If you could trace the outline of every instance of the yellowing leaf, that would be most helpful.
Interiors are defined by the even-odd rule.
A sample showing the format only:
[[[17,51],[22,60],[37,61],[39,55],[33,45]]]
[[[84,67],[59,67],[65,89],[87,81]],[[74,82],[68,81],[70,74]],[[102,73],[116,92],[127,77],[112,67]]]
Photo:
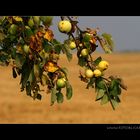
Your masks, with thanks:
[[[48,62],[46,66],[45,64],[45,67],[44,67],[46,71],[54,73],[52,72],[54,72],[58,70],[59,69],[57,65],[51,62]]]
[[[53,40],[54,35],[52,31],[48,29],[45,34],[44,37],[46,39],[49,41]]]
[[[13,18],[14,20],[19,22],[20,20],[22,23],[23,19],[21,17],[17,16],[13,16]]]

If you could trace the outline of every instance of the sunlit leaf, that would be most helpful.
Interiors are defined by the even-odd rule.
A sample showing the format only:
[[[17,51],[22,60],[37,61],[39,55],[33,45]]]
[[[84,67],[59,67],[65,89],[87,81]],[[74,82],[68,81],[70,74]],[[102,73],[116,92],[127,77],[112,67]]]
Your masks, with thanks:
[[[96,98],[96,101],[100,99],[104,96],[105,92],[105,90],[101,89],[99,90],[98,90]]]
[[[111,51],[113,51],[113,49],[115,46],[114,42],[112,38],[112,35],[107,33],[103,33],[102,35],[104,38],[104,40],[105,38],[107,42]]]
[[[92,62],[96,65],[98,65],[102,60],[101,56],[99,57],[94,61]]]
[[[81,67],[85,66],[87,62],[85,58],[83,57],[79,57],[78,60],[78,65],[82,66]]]
[[[70,85],[68,81],[66,81],[66,97],[68,100],[72,98],[73,92],[72,86]]]
[[[90,78],[90,81],[89,81],[86,88],[89,89],[89,87],[95,87],[93,85],[95,82],[96,78],[94,77]]]
[[[108,94],[104,94],[102,99],[101,100],[101,105],[105,104],[109,102],[109,99],[107,95]]]
[[[57,92],[59,93],[56,93],[57,99],[58,104],[59,103],[63,103],[64,98],[62,93],[61,92]]]
[[[26,87],[26,94],[29,96],[31,96],[31,87],[30,82],[27,82]]]
[[[114,108],[116,109],[116,107],[120,104],[118,102],[113,99],[111,99],[111,103],[112,102]]]
[[[45,34],[44,37],[46,39],[49,41],[53,40],[54,35],[52,30],[48,29]]]
[[[52,106],[57,99],[57,95],[56,97],[57,90],[54,88],[52,88],[51,91],[51,104]]]
[[[68,61],[71,61],[72,59],[72,54],[70,53],[71,51],[67,44],[64,44],[62,48],[63,53],[66,54]]]

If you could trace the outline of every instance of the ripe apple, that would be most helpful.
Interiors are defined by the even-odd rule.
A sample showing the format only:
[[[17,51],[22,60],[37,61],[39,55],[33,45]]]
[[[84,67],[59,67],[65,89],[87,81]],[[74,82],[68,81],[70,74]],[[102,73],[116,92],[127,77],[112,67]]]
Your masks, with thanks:
[[[88,78],[94,77],[93,76],[94,74],[92,70],[91,69],[87,69],[85,72],[85,76]]]
[[[99,77],[103,74],[102,73],[99,69],[95,69],[93,73],[94,73],[95,77]]]
[[[57,80],[57,84],[56,82],[58,88],[64,88],[65,86],[65,79],[63,78],[61,78]]]
[[[24,52],[27,54],[29,53],[29,49],[30,47],[29,46],[25,44],[23,47]]]
[[[17,31],[18,26],[14,24],[12,24],[9,29],[10,34],[14,35],[18,32]]]
[[[33,19],[30,18],[28,22],[28,25],[32,28],[34,26],[34,22]]]
[[[108,68],[109,64],[107,61],[102,61],[98,64],[98,68],[101,70],[106,70]]]
[[[76,48],[76,44],[73,40],[69,45],[69,46],[72,50]]]
[[[81,54],[84,58],[85,57],[88,56],[88,50],[86,49],[82,49]]]
[[[71,23],[69,22],[71,21],[65,20],[61,21],[58,23],[58,28],[60,32],[65,33],[69,33],[71,31],[72,27]]]

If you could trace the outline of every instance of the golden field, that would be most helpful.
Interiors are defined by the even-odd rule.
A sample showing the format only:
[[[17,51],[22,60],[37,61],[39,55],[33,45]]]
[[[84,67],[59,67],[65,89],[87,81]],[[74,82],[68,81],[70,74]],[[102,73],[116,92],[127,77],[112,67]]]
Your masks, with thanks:
[[[60,65],[67,67],[69,71],[69,79],[73,87],[74,94],[71,100],[65,100],[63,104],[58,104],[56,103],[52,106],[50,106],[50,95],[44,92],[42,93],[43,97],[41,101],[36,100],[34,101],[31,97],[26,96],[25,92],[21,93],[19,83],[19,78],[13,79],[12,76],[10,67],[0,67],[0,123],[22,123],[20,124],[27,123],[36,123],[41,124],[39,123],[47,124],[54,123],[52,124],[65,123],[79,123],[86,124],[84,123],[97,124],[122,124],[120,123],[126,124],[135,123],[140,124],[140,53],[124,53],[104,54],[100,54],[98,53],[93,55],[93,58],[97,58],[98,56],[102,56],[105,60],[109,61],[110,65],[109,69],[106,72],[106,76],[111,75],[117,75],[121,76],[124,80],[128,87],[128,90],[126,91],[123,90],[121,97],[121,103],[114,112],[111,107],[109,103],[105,105],[100,105],[100,102],[95,102],[96,95],[93,88],[89,90],[85,89],[85,83],[81,82],[79,78],[78,79],[79,73],[79,69],[81,69],[77,64],[77,60],[75,56],[74,56],[72,61],[69,63],[65,56],[61,56]]]

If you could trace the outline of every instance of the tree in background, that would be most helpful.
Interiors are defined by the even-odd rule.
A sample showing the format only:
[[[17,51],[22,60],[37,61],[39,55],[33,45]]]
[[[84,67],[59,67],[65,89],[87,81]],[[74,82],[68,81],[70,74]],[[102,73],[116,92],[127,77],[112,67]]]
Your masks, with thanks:
[[[49,16],[3,16],[0,20],[0,65],[5,66],[12,65],[12,73],[14,78],[20,76],[21,91],[25,90],[27,95],[33,98],[34,100],[37,99],[41,100],[42,94],[41,86],[47,86],[47,93],[51,93],[51,104],[52,106],[55,102],[62,103],[65,95],[68,100],[73,96],[73,90],[67,76],[68,72],[67,68],[63,67],[58,64],[59,57],[62,53],[66,55],[68,61],[72,61],[72,50],[76,50],[78,61],[79,66],[83,67],[85,72],[79,72],[79,77],[82,82],[85,82],[87,89],[91,88],[95,88],[96,97],[96,101],[100,100],[102,105],[109,102],[114,110],[120,102],[120,96],[123,89],[127,89],[120,77],[114,76],[105,77],[105,71],[109,68],[109,63],[100,56],[94,60],[92,56],[98,47],[99,46],[107,53],[112,53],[114,47],[114,43],[111,34],[105,33],[99,34],[99,28],[92,29],[88,28],[81,30],[78,25],[78,18],[70,16],[60,16],[60,20],[59,23],[56,23],[60,32],[67,35],[69,37],[63,43],[54,38],[54,34],[50,27],[52,25],[53,17]]]

